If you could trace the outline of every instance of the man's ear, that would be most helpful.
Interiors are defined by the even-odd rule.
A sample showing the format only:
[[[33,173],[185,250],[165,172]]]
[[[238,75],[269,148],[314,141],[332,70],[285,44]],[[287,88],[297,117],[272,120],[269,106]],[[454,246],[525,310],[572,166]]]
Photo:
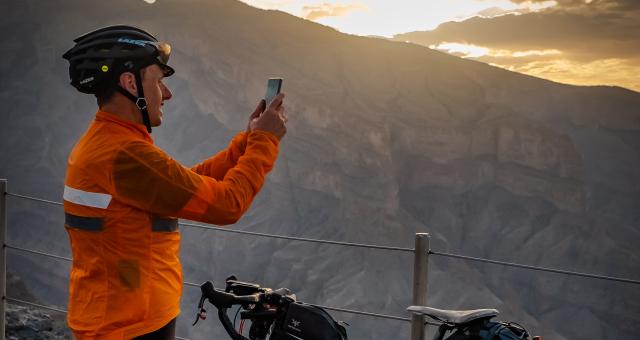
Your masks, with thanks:
[[[136,81],[134,74],[130,72],[123,72],[119,77],[119,85],[124,89],[135,96],[137,96],[137,92]]]

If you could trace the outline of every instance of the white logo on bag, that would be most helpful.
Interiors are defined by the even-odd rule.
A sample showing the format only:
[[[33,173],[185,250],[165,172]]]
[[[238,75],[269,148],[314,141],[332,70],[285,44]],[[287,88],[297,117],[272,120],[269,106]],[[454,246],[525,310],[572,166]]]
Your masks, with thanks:
[[[291,319],[291,321],[288,327],[299,332],[301,332],[301,329],[300,331],[299,327],[301,324],[301,322],[295,319]]]

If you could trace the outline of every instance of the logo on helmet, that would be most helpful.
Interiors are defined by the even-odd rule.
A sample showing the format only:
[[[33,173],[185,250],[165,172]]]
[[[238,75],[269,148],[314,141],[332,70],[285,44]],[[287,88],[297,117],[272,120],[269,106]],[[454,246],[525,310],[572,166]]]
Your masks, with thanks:
[[[143,47],[145,47],[148,43],[152,43],[150,41],[140,40],[131,39],[125,38],[119,38],[118,41],[119,42],[127,43],[137,45]]]
[[[90,77],[86,78],[80,81],[79,84],[83,85],[88,83],[94,80],[94,77]]]

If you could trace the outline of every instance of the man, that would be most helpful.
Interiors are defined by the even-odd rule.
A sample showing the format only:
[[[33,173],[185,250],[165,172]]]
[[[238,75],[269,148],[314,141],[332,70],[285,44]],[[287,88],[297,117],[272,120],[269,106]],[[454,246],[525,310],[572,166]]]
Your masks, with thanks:
[[[70,238],[73,260],[70,278],[70,293],[68,323],[77,339],[175,339],[175,319],[178,314],[183,281],[178,255],[180,238],[176,217],[216,224],[234,224],[248,208],[275,162],[279,141],[286,133],[283,95],[279,95],[267,108],[263,100],[250,116],[247,129],[235,137],[226,150],[190,169],[182,166],[153,144],[151,129],[162,124],[162,104],[173,96],[162,80],[175,72],[167,65],[170,49],[168,44],[159,42],[147,32],[131,26],[110,26],[74,39],[77,44],[62,56],[70,62],[69,71],[72,85],[81,92],[97,95],[99,109],[95,119],[75,146],[69,157],[64,193],[65,227]]]

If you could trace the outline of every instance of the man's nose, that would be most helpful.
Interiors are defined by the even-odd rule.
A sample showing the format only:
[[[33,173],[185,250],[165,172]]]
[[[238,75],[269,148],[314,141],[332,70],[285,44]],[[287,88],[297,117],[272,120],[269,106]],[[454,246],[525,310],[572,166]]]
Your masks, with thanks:
[[[166,101],[172,98],[172,94],[168,87],[167,86],[163,84],[162,89],[162,99]]]

